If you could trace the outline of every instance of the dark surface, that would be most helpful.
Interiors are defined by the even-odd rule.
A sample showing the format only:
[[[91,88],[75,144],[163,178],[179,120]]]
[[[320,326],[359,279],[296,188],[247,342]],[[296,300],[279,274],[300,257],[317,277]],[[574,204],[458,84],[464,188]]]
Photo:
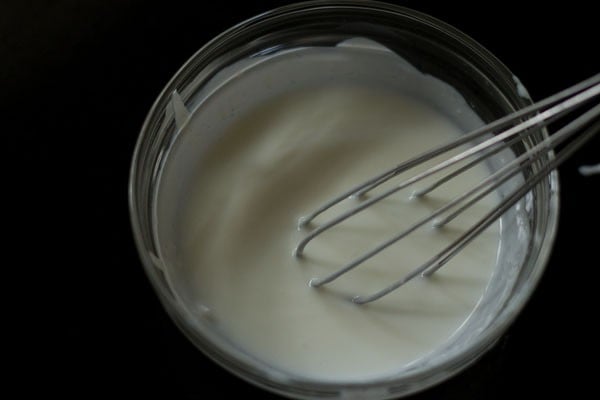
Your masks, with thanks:
[[[0,3],[0,104],[3,115],[17,123],[16,129],[5,130],[5,151],[17,161],[6,175],[17,190],[4,197],[17,203],[19,223],[13,239],[28,246],[18,253],[19,269],[27,275],[18,289],[35,292],[32,306],[16,310],[36,326],[35,338],[19,348],[32,348],[16,372],[27,380],[23,390],[40,389],[79,397],[103,391],[116,394],[125,390],[141,396],[172,391],[176,398],[207,398],[206,390],[231,395],[277,398],[230,375],[203,356],[179,331],[164,312],[143,271],[133,243],[127,207],[128,168],[139,129],[152,102],[179,66],[210,38],[239,21],[286,2],[165,2],[161,4],[138,0],[6,1]],[[582,178],[576,166],[600,162],[600,142],[598,137],[573,159],[561,167],[562,203],[560,227],[551,261],[537,291],[508,333],[481,360],[456,377],[417,396],[413,399],[501,399],[524,395],[581,398],[596,389],[598,334],[590,323],[598,318],[598,195],[599,177]],[[480,2],[473,7],[464,2],[406,1],[401,3],[439,18],[466,32],[496,54],[525,84],[536,100],[600,71],[597,12],[576,2],[525,10],[520,3]]]

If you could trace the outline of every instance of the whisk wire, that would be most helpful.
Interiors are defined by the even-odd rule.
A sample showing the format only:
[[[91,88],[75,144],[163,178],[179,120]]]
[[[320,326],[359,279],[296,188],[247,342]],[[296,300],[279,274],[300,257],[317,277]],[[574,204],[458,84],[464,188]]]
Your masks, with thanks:
[[[600,83],[600,74],[598,74],[573,86],[533,104],[523,108],[509,115],[502,117],[491,123],[475,130],[449,143],[441,145],[435,148],[421,154],[379,174],[350,189],[327,202],[311,213],[301,218],[299,222],[299,227],[305,227],[318,216],[332,207],[351,196],[359,197],[375,187],[398,175],[403,172],[423,163],[424,162],[472,141],[481,136],[509,126],[515,121],[536,113],[543,109],[553,105],[570,97],[582,91]]]
[[[518,201],[524,196],[549,173],[568,158],[595,135],[600,131],[600,122],[597,122],[582,134],[561,151],[559,155],[553,159],[527,180],[526,184],[517,189],[498,206],[488,213],[479,223],[475,225],[454,242],[420,266],[389,286],[375,293],[368,296],[356,296],[351,299],[355,304],[365,304],[377,300],[402,286],[409,281],[420,275],[425,276],[430,276],[449,261],[453,257],[499,218]]]
[[[494,136],[407,179],[315,228],[306,235],[295,248],[294,256],[301,257],[307,244],[318,235],[378,202],[411,185],[473,156],[471,161],[444,176],[425,188],[413,192],[412,197],[423,196],[496,153],[523,140],[527,136],[577,108],[600,94],[600,74],[589,79],[548,98],[498,120],[454,141],[424,153],[374,177],[336,197],[305,217],[301,218],[299,225],[304,228],[318,215],[351,196],[360,196],[403,172],[481,136],[493,132],[498,132]],[[352,299],[355,303],[364,304],[380,298],[420,275],[427,276],[435,272],[524,196],[548,174],[600,130],[600,122],[596,120],[600,114],[600,104],[593,107],[566,125],[557,132],[529,149],[470,189],[403,231],[373,248],[336,271],[322,278],[314,278],[309,282],[311,286],[318,287],[333,281],[431,221],[435,227],[443,226],[526,168],[533,165],[539,158],[578,133],[579,135],[541,167],[535,168],[530,177],[524,177],[524,183],[505,198],[483,218],[447,247],[426,262],[386,288],[369,296],[357,296]],[[443,218],[435,219],[445,214]]]

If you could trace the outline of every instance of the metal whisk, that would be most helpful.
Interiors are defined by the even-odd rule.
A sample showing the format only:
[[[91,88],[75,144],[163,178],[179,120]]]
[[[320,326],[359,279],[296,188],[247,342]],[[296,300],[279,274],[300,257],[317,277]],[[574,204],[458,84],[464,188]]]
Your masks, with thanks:
[[[404,162],[346,191],[299,220],[299,227],[306,229],[317,216],[337,204],[351,197],[360,197],[381,184],[410,169],[486,134],[494,132],[494,136],[403,181],[382,193],[363,201],[358,205],[308,232],[294,250],[295,257],[302,257],[306,246],[320,234],[378,202],[405,188],[464,160],[468,161],[465,165],[439,179],[425,188],[412,192],[413,197],[423,196],[480,162],[505,148],[515,144],[531,133],[591,101],[597,102],[600,91],[600,73],[580,83],[467,134],[452,142],[430,150]],[[310,286],[317,287],[327,284],[353,269],[422,226],[430,222],[437,228],[447,223],[512,177],[561,144],[566,145],[523,182],[520,186],[507,196],[494,208],[456,240],[430,259],[384,289],[367,296],[355,296],[352,301],[358,304],[369,303],[382,297],[420,275],[429,276],[440,268],[527,193],[556,167],[569,157],[600,130],[600,104],[596,104],[575,118],[549,137],[528,149],[522,154],[477,184],[470,190],[441,207],[427,217],[361,255],[328,276],[310,279]]]

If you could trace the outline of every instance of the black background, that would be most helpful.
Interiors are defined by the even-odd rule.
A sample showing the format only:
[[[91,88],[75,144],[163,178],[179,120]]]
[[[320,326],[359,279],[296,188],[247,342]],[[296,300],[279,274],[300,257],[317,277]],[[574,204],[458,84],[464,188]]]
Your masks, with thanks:
[[[19,295],[9,308],[28,323],[7,325],[25,340],[13,342],[20,355],[12,370],[24,382],[19,388],[85,397],[102,392],[143,395],[171,393],[173,398],[205,398],[214,395],[277,398],[230,375],[209,361],[186,340],[164,312],[148,282],[134,248],[127,207],[128,168],[139,129],[154,99],[179,66],[210,38],[239,21],[288,1],[151,2],[138,0],[4,1],[0,3],[0,104],[3,117],[3,154],[14,161],[6,166],[4,200],[11,202],[4,219],[16,223],[5,246],[11,269],[22,276],[4,282],[8,289],[18,289]],[[582,178],[576,167],[600,162],[600,137],[560,168],[562,190],[560,227],[553,254],[538,290],[507,334],[481,360],[455,378],[417,395],[413,399],[500,399],[526,395],[580,398],[595,390],[599,336],[597,328],[598,258],[598,177]],[[600,71],[600,34],[593,2],[544,2],[542,7],[526,7],[525,2],[470,2],[395,1],[448,22],[473,37],[499,57],[522,81],[537,100]]]

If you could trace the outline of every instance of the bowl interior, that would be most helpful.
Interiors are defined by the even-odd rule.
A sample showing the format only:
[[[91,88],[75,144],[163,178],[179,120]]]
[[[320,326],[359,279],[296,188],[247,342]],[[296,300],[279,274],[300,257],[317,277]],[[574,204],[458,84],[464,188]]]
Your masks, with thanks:
[[[178,246],[178,213],[190,180],[189,166],[205,151],[209,151],[213,133],[206,129],[192,129],[196,110],[207,107],[227,90],[227,83],[239,76],[240,62],[249,70],[261,59],[283,57],[298,48],[332,48],[345,41],[363,38],[383,46],[400,57],[420,74],[437,78],[447,86],[432,86],[429,90],[443,92],[448,85],[463,97],[466,105],[480,118],[465,122],[465,132],[531,103],[510,71],[478,44],[446,24],[408,9],[372,2],[310,2],[281,8],[247,21],[227,31],[205,46],[188,61],[167,85],[151,110],[143,127],[133,160],[130,185],[130,206],[136,242],[147,272],[168,312],[180,327],[201,350],[234,373],[247,380],[276,392],[298,397],[351,395],[357,393],[368,398],[385,398],[408,394],[425,388],[458,372],[478,357],[498,339],[530,296],[543,270],[554,235],[558,209],[556,176],[552,173],[501,218],[501,244],[494,276],[472,316],[442,349],[405,369],[399,375],[366,384],[342,384],[315,382],[277,373],[237,348],[220,335],[216,327],[191,300],[187,292]],[[489,170],[496,170],[545,136],[545,131],[540,131],[488,161]],[[542,159],[500,188],[499,195],[505,196],[548,160]],[[275,90],[290,90],[288,80],[274,85]],[[446,108],[441,101],[438,106],[450,116],[458,111]],[[393,75],[379,74],[383,80],[393,80]]]

